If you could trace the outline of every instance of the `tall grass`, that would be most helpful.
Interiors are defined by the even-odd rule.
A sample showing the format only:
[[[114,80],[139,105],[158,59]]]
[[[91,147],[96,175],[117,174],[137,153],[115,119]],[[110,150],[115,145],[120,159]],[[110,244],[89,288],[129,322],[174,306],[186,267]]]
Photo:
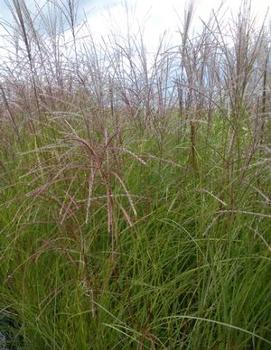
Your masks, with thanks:
[[[164,35],[153,55],[147,51],[142,29],[134,34],[129,30],[126,39],[113,34],[98,43],[85,25],[83,38],[78,30],[76,1],[53,1],[31,12],[24,0],[8,2],[13,21],[4,24],[10,57],[1,68],[0,171],[0,333],[11,348],[28,349],[271,349],[271,339],[270,222],[271,218],[270,143],[270,29],[265,22],[260,28],[252,15],[249,2],[244,2],[237,16],[225,24],[223,9],[211,14],[209,21],[202,23],[202,30],[192,31],[193,6],[188,7],[179,29],[179,46],[171,47]]]

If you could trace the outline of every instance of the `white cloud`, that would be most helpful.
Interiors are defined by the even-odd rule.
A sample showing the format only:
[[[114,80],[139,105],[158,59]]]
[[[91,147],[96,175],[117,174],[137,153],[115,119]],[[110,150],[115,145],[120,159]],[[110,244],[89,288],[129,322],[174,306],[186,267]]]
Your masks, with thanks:
[[[112,30],[117,33],[125,34],[127,31],[127,15],[124,4],[126,3],[129,8],[129,25],[131,30],[136,30],[137,26],[145,27],[144,33],[146,40],[150,46],[154,46],[162,32],[167,31],[173,36],[180,25],[180,20],[183,18],[184,10],[189,1],[183,0],[169,0],[165,1],[155,0],[126,0],[126,2],[113,0],[98,0],[90,2],[84,6],[87,15],[89,26],[96,37],[105,36]],[[221,3],[219,0],[194,0],[195,7],[194,26],[197,27],[200,23],[200,19],[207,20],[213,9],[218,9]],[[252,12],[257,18],[259,24],[263,19],[267,10],[268,0],[252,0]],[[226,17],[230,17],[232,13],[235,16],[238,12],[241,2],[237,0],[225,0],[223,7],[223,13],[226,12]]]

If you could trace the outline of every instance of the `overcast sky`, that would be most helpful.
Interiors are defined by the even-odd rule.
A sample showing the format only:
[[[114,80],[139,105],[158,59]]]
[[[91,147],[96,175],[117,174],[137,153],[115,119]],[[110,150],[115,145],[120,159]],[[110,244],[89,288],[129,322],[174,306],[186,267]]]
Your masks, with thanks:
[[[184,10],[187,6],[188,0],[125,0],[130,9],[130,17],[129,24],[136,26],[138,24],[145,27],[144,34],[145,40],[150,47],[155,47],[160,35],[166,30],[169,34],[169,38],[176,36],[176,32],[180,23],[183,18]],[[98,35],[105,35],[109,28],[113,27],[115,31],[123,31],[125,34],[126,26],[126,19],[124,1],[112,0],[81,0],[82,7],[85,9],[91,30]],[[220,8],[221,0],[194,0],[195,13],[194,18],[194,27],[198,26],[200,22],[199,18],[207,20],[212,10]],[[269,3],[271,6],[271,0],[252,0],[252,9],[253,13],[258,19],[259,23],[265,17]],[[240,8],[241,1],[237,0],[224,0],[221,15],[225,20],[232,15],[235,16]]]
[[[177,12],[181,17],[188,1],[186,0],[126,0],[126,3],[133,9],[136,16],[140,21],[148,19],[149,24],[155,23],[159,28],[172,28],[177,21]],[[112,0],[81,0],[82,7],[84,7],[89,16],[94,17],[94,18],[106,13],[110,9],[113,19],[114,19],[121,23],[121,19],[118,15],[124,1]],[[208,16],[212,9],[217,9],[222,2],[219,0],[194,0],[194,3],[196,11],[196,16],[200,16],[205,19]],[[252,0],[252,8],[254,13],[259,17],[263,17],[267,9],[271,4],[271,0]],[[237,0],[223,0],[225,10],[228,7],[233,13],[237,13],[239,7],[241,2]]]
[[[160,28],[171,27],[176,21],[176,12],[181,15],[188,1],[186,0],[76,0],[79,4],[80,9],[84,9],[88,15],[93,19],[97,18],[99,15],[103,15],[110,10],[113,16],[118,14],[120,9],[125,2],[131,7],[134,8],[139,19],[144,17],[146,20],[146,16],[151,17],[151,20],[158,24]],[[211,10],[219,7],[221,0],[194,0],[195,7],[197,10],[197,16],[206,17]],[[252,0],[252,8],[256,15],[263,16],[269,6],[271,6],[271,0]],[[223,3],[225,8],[230,8],[234,13],[238,10],[241,0],[224,0]],[[5,2],[10,0],[0,0],[0,16],[3,18],[7,18],[8,12]],[[33,6],[34,0],[25,0],[28,5]],[[40,0],[36,2],[40,5],[50,0]],[[113,18],[120,22],[121,18],[115,18]]]
[[[132,28],[140,25],[145,27],[144,33],[145,39],[151,46],[155,46],[155,42],[158,41],[160,35],[166,30],[174,37],[174,34],[180,25],[187,2],[187,0],[126,0],[126,4],[129,6],[129,24]],[[83,10],[85,12],[89,27],[95,36],[104,36],[108,33],[109,29],[119,32],[125,33],[127,26],[127,19],[124,4],[125,0],[82,0],[78,0],[79,6],[80,20],[83,20]],[[199,17],[206,20],[213,9],[217,9],[222,2],[219,0],[194,0],[195,9],[194,22],[194,28],[200,23]],[[263,19],[269,5],[271,5],[271,0],[252,0],[252,4],[253,14],[258,17],[259,21]],[[240,4],[240,0],[225,0],[222,13],[229,8],[226,16],[221,16],[225,18],[231,14],[236,15]],[[10,20],[7,8],[4,4],[6,0],[0,0],[0,17],[6,20]],[[26,3],[32,7],[35,0],[26,0]],[[39,6],[49,0],[38,0]]]

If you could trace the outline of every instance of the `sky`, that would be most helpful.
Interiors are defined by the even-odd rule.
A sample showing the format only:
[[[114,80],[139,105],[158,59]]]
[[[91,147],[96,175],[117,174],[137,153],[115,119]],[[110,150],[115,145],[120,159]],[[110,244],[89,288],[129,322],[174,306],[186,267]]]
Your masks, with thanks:
[[[129,7],[134,9],[134,13],[138,20],[143,22],[147,20],[149,24],[155,24],[157,29],[164,29],[173,27],[176,23],[178,18],[177,13],[181,16],[188,1],[186,0],[76,0],[79,4],[81,14],[83,9],[94,24],[100,22],[98,28],[102,27],[107,25],[109,12],[110,12],[113,20],[117,21],[121,26],[124,5],[125,1]],[[222,1],[218,0],[194,0],[196,12],[196,16],[200,16],[206,18],[212,9],[218,8]],[[253,11],[258,17],[263,17],[268,7],[271,6],[271,0],[252,0],[252,5]],[[224,0],[224,9],[228,8],[235,13],[237,12],[240,5],[240,0]],[[0,18],[9,19],[9,14],[5,2],[11,0],[0,0]],[[25,0],[30,7],[32,7],[36,0]],[[51,0],[39,0],[38,3],[39,5]],[[58,0],[62,2],[66,0]]]
[[[180,26],[183,18],[184,10],[187,4],[188,0],[77,0],[79,4],[79,22],[86,18],[88,25],[94,37],[99,38],[104,37],[111,31],[124,34],[127,32],[127,19],[125,7],[125,2],[128,6],[129,24],[132,30],[139,27],[144,28],[144,37],[149,47],[154,47],[165,30],[167,31],[169,40],[175,37],[178,29]],[[221,3],[221,0],[194,0],[195,12],[193,22],[195,29],[200,23],[199,17],[206,21],[213,9],[218,9]],[[252,0],[252,5],[253,13],[258,19],[259,24],[266,14],[268,6],[271,6],[271,0]],[[221,15],[224,19],[231,16],[231,14],[236,15],[240,6],[240,0],[224,0]],[[0,0],[0,18],[9,21],[11,17],[5,5],[5,0]],[[25,0],[28,5],[32,8],[35,0]],[[39,7],[43,3],[50,0],[38,0]]]
[[[139,22],[145,23],[146,25],[151,27],[154,32],[158,32],[167,29],[171,29],[177,26],[178,22],[178,17],[182,18],[184,10],[188,2],[185,0],[126,0],[126,2],[133,10],[132,12]],[[84,7],[88,16],[96,25],[100,20],[99,31],[104,24],[108,23],[106,17],[110,11],[113,22],[117,21],[119,25],[123,25],[122,20],[124,13],[124,1],[110,0],[81,0],[82,7]],[[218,0],[194,0],[195,14],[195,19],[200,16],[202,18],[206,20],[212,9],[218,9],[222,1]],[[252,6],[253,12],[259,19],[263,18],[266,13],[268,6],[271,6],[271,0],[252,0]],[[223,7],[225,10],[229,8],[228,15],[237,13],[240,6],[240,1],[236,0],[225,0]]]
[[[187,8],[188,0],[126,0],[129,8],[129,25],[133,28],[144,27],[144,38],[147,45],[150,50],[155,49],[162,34],[166,31],[168,40],[174,42],[179,39],[178,28],[180,28],[184,13],[184,9]],[[85,0],[81,0],[81,5],[84,9],[88,20],[89,26],[94,34],[98,37],[106,35],[110,29],[117,33],[121,32],[125,34],[127,27],[125,4],[125,0]],[[193,28],[197,28],[201,23],[200,18],[206,21],[213,10],[218,9],[221,4],[221,0],[194,0],[194,6],[195,12],[193,20]],[[264,19],[269,5],[271,6],[271,0],[252,0],[252,12],[256,17],[259,24]],[[240,7],[241,1],[237,0],[224,0],[222,8],[220,13],[222,18],[226,19],[237,14]]]

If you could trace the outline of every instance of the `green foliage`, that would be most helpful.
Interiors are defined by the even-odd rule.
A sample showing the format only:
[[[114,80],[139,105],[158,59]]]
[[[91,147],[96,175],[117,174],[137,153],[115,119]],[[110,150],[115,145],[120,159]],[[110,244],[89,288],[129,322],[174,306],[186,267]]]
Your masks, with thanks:
[[[189,135],[185,133],[180,140],[175,129],[165,135],[162,152],[155,135],[149,129],[141,130],[131,125],[123,134],[122,144],[107,147],[103,167],[107,186],[101,174],[94,183],[90,198],[87,182],[92,160],[82,145],[72,141],[61,123],[49,120],[37,135],[26,134],[21,144],[14,142],[9,148],[13,151],[7,154],[2,146],[0,186],[1,197],[0,216],[0,282],[0,314],[7,315],[18,323],[16,331],[23,340],[23,349],[211,349],[215,350],[250,349],[271,349],[271,288],[270,271],[271,267],[270,246],[270,209],[263,196],[271,191],[267,167],[260,164],[260,154],[255,151],[247,166],[245,154],[250,143],[248,136],[239,134],[243,154],[235,167],[230,167],[237,160],[228,158],[226,136],[228,125],[216,117],[206,138],[206,126],[198,127],[196,148],[197,168],[192,168],[190,156]],[[78,122],[76,135],[87,141],[102,156],[103,135],[93,133],[89,139]],[[112,191],[112,203],[114,238],[108,230],[108,185]]]

